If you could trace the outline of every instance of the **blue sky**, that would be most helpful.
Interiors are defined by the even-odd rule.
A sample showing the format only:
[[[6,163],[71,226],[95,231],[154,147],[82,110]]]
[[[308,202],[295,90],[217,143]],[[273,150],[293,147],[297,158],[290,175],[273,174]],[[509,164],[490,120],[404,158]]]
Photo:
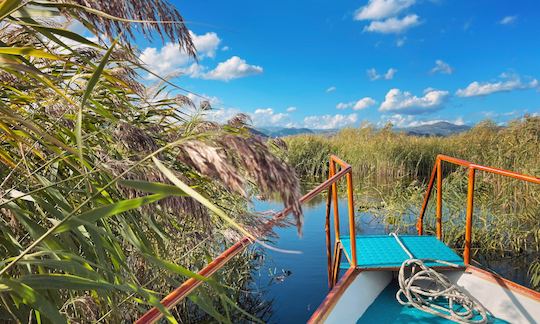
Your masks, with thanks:
[[[215,110],[209,115],[210,119],[223,121],[239,112],[251,114],[255,126],[278,126],[324,128],[336,128],[359,125],[364,121],[383,126],[388,120],[401,127],[412,126],[442,120],[458,123],[473,124],[488,118],[500,123],[528,114],[540,113],[540,18],[540,3],[536,0],[520,1],[486,0],[464,1],[439,0],[285,1],[178,1],[174,2],[188,22],[201,58],[198,64],[188,60],[175,44],[150,43],[142,40],[137,44],[141,51],[141,59],[153,70],[161,74],[183,72],[174,81],[183,87],[210,99]]]

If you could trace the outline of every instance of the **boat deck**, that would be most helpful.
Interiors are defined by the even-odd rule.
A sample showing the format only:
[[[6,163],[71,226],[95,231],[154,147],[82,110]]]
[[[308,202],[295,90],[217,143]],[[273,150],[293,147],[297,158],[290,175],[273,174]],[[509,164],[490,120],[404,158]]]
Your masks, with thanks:
[[[409,257],[392,235],[360,235],[356,236],[357,256],[357,267],[363,269],[396,269],[400,267],[403,262],[409,258]],[[463,259],[459,256],[450,248],[433,236],[403,235],[399,235],[400,240],[411,253],[418,259],[432,259],[446,261],[464,267]],[[340,238],[347,261],[350,262],[351,258],[351,245],[349,236],[341,236]],[[434,262],[426,262],[425,264],[430,267],[449,267],[446,265]],[[349,268],[349,263],[342,264],[341,267]]]
[[[455,323],[454,322],[441,317],[424,312],[413,307],[403,306],[396,301],[396,293],[399,289],[398,283],[396,281],[392,281],[380,294],[356,323],[402,323],[425,324]],[[507,323],[509,322],[492,317],[489,318],[489,323]],[[478,318],[472,318],[475,320],[480,319],[479,315]]]

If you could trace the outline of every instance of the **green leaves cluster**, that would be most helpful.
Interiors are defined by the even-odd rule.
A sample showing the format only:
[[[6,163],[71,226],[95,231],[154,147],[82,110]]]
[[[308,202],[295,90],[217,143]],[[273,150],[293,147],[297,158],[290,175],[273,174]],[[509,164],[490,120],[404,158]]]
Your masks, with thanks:
[[[245,226],[254,220],[247,213],[245,199],[234,193],[220,180],[207,177],[182,161],[179,146],[188,140],[210,140],[226,133],[236,136],[248,136],[244,128],[215,126],[209,130],[196,130],[201,121],[190,117],[200,115],[186,96],[168,94],[174,85],[165,80],[151,90],[141,83],[137,72],[144,70],[122,33],[114,39],[101,39],[96,43],[59,25],[36,18],[63,16],[77,20],[98,37],[111,21],[116,23],[145,22],[145,31],[152,25],[155,9],[141,8],[141,12],[148,12],[148,19],[120,17],[68,1],[63,2],[3,0],[0,6],[0,320],[30,321],[59,323],[69,321],[132,321],[152,306],[158,307],[170,321],[175,321],[175,316],[158,303],[162,295],[190,277],[202,280],[212,289],[214,297],[201,292],[180,309],[197,305],[221,321],[231,321],[231,309],[245,317],[251,317],[236,305],[236,295],[213,280],[195,274],[231,240],[221,234],[231,229],[250,235]],[[182,47],[194,53],[187,28],[167,29],[156,25],[156,32],[179,36]],[[240,261],[236,281],[250,263]],[[169,16],[181,18],[176,11]],[[132,4],[150,3],[140,0]],[[124,2],[117,0],[119,9]]]

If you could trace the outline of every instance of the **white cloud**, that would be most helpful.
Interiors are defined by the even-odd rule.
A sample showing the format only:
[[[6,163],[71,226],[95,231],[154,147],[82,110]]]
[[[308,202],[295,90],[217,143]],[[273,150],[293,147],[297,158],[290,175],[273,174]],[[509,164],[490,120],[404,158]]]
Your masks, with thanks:
[[[296,107],[292,106],[290,107],[289,107],[285,110],[289,113],[294,112],[298,109]]]
[[[383,75],[379,74],[375,68],[371,68],[366,71],[368,78],[372,81],[374,81],[380,79],[390,80],[394,77],[398,70],[394,68],[389,68],[385,74]]]
[[[522,81],[519,75],[513,74],[504,73],[499,76],[502,80],[494,82],[481,82],[475,81],[469,84],[466,88],[457,90],[455,95],[462,97],[484,96],[495,93],[500,92],[510,92],[508,91],[536,88],[539,86],[539,82],[537,79],[533,79],[527,82]]]
[[[330,93],[335,91],[336,89],[336,87],[334,86],[330,86],[327,90],[326,88],[326,93]]]
[[[223,51],[227,51],[230,50],[230,47],[228,46],[224,46],[220,49]]]
[[[202,58],[207,57],[211,57],[211,58],[215,57],[216,51],[221,41],[217,34],[213,32],[209,32],[203,35],[197,35],[190,31],[191,37],[198,54]]]
[[[289,115],[286,113],[277,113],[271,108],[261,108],[256,110],[252,113],[250,113],[254,126],[265,126],[284,125],[286,126],[290,124]]]
[[[389,80],[393,79],[394,76],[397,71],[397,69],[393,68],[391,68],[385,73],[384,78],[385,80]]]
[[[337,110],[338,109],[346,109],[352,107],[352,106],[354,103],[355,102],[351,102],[345,103],[341,102],[336,105]]]
[[[217,108],[219,109],[214,109],[210,110],[205,113],[206,117],[207,120],[220,123],[225,123],[231,119],[235,116],[242,112],[242,111],[236,108]]]
[[[464,125],[465,123],[462,117],[459,117],[454,120],[443,119],[421,120],[417,120],[416,117],[411,115],[394,114],[392,115],[381,115],[381,121],[377,123],[379,126],[383,126],[388,122],[392,123],[396,127],[401,128],[414,127],[426,125],[430,125],[441,122],[448,122],[457,125]]]
[[[376,102],[373,98],[369,97],[364,97],[356,102],[353,107],[353,110],[360,110],[365,109],[376,104]]]
[[[252,75],[260,74],[263,72],[263,68],[261,66],[253,65],[248,64],[246,61],[237,56],[233,56],[227,60],[218,64],[216,68],[202,75],[204,79],[218,80],[227,81],[231,80]]]
[[[371,21],[368,26],[364,27],[364,31],[373,32],[383,33],[387,34],[392,33],[401,33],[410,28],[420,24],[419,18],[417,14],[413,14],[400,18],[394,17],[388,18],[384,20],[378,21]]]
[[[336,105],[337,110],[338,109],[346,109],[351,108],[354,110],[360,110],[365,109],[376,104],[376,102],[373,98],[369,97],[365,97],[356,101],[346,102],[341,102]]]
[[[405,9],[411,6],[415,3],[415,0],[369,0],[367,5],[356,10],[354,17],[355,20],[372,20],[381,19],[397,15],[399,13]]]
[[[186,66],[191,60],[188,54],[181,50],[178,43],[168,42],[160,49],[152,47],[148,47],[143,50],[139,58],[150,70],[160,75],[165,75],[176,71]],[[216,51],[221,41],[215,32],[209,32],[202,35],[196,35],[190,31],[191,36],[199,57],[201,59],[208,57],[212,58],[215,57]]]
[[[339,114],[333,115],[328,115],[308,116],[304,118],[304,126],[308,128],[317,129],[333,129],[340,128],[353,125],[357,122],[357,113],[346,115]]]
[[[504,25],[508,25],[512,24],[517,20],[517,16],[515,15],[511,16],[506,16],[502,18],[499,22],[499,24]]]
[[[396,45],[397,47],[401,47],[405,45],[406,39],[406,37],[403,37],[396,40]]]
[[[448,74],[452,74],[454,70],[449,64],[439,59],[435,61],[435,68],[434,66],[431,70],[431,73],[435,74],[436,73]]]
[[[424,91],[424,96],[418,97],[406,91],[402,91],[396,88],[393,88],[386,94],[384,102],[380,106],[379,111],[400,112],[407,114],[417,114],[432,111],[440,108],[449,96],[449,92],[429,88]]]

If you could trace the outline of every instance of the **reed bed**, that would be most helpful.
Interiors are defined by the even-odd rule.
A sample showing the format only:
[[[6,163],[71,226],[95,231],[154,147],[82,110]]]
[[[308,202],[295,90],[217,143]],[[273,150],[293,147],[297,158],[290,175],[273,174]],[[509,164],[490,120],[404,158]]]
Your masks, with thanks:
[[[390,126],[380,129],[365,127],[358,129],[345,129],[333,136],[302,135],[285,138],[289,150],[282,153],[303,179],[321,179],[326,176],[328,153],[336,154],[352,165],[357,193],[357,209],[371,212],[383,218],[389,226],[402,231],[414,231],[414,222],[420,210],[429,177],[437,154],[444,154],[471,161],[475,163],[501,168],[536,176],[540,175],[540,117],[526,117],[510,122],[505,128],[488,121],[482,122],[466,132],[448,137],[420,137],[392,131]],[[475,212],[474,216],[473,249],[477,257],[488,258],[497,258],[528,255],[532,261],[529,271],[531,286],[540,289],[540,186],[494,175],[478,172],[475,188]],[[467,180],[466,170],[444,163],[443,198],[444,240],[459,250],[463,247]],[[428,207],[427,216],[427,227],[429,232],[434,233],[434,195]]]
[[[131,43],[135,36],[160,37],[178,44],[179,48],[195,59],[195,49],[180,12],[165,0],[105,1],[97,2],[72,0],[45,2],[3,0],[0,6],[0,321],[27,322],[130,322],[155,305],[169,320],[213,317],[223,322],[234,322],[234,317],[253,320],[237,303],[247,298],[240,292],[246,287],[252,263],[247,252],[220,275],[226,282],[201,277],[195,273],[241,236],[255,237],[267,217],[246,212],[251,193],[278,194],[292,210],[300,231],[302,222],[299,195],[299,183],[292,168],[270,152],[271,147],[260,139],[250,136],[245,116],[237,116],[224,125],[207,122],[203,118],[210,105],[205,101],[197,108],[177,84],[154,74],[158,82],[151,86],[141,83],[142,74],[153,73],[137,60],[137,52]],[[198,278],[206,284],[177,309],[169,311],[159,305],[160,298],[188,278]],[[85,26],[98,40],[88,39],[66,28],[73,20]]]

